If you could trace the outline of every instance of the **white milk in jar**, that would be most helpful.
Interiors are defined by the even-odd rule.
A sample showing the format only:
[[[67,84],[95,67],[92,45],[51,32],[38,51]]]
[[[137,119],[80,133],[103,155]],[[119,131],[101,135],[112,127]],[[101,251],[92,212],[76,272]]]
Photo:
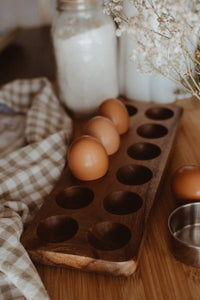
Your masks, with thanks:
[[[66,1],[62,0],[58,2],[58,15],[54,21],[52,32],[57,68],[57,76],[60,98],[64,105],[77,116],[85,116],[93,114],[101,103],[106,99],[118,96],[117,57],[117,43],[115,33],[115,26],[112,19],[103,13],[103,9],[102,2],[98,0],[72,0]]]

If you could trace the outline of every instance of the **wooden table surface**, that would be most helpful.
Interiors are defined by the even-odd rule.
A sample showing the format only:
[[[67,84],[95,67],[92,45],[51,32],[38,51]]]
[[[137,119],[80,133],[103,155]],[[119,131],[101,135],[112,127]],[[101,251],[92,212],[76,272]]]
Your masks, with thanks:
[[[185,300],[200,299],[200,269],[194,268],[183,264],[175,259],[170,251],[170,243],[167,223],[169,215],[176,206],[176,203],[170,189],[171,177],[174,171],[179,167],[183,165],[190,164],[200,165],[200,104],[197,100],[191,99],[177,101],[177,105],[183,106],[184,110],[177,136],[172,151],[172,155],[165,174],[161,193],[153,208],[148,222],[146,235],[141,252],[138,269],[135,274],[127,278],[105,276],[62,268],[36,265],[38,271],[51,299],[54,300],[123,300],[164,299],[168,300],[175,299]],[[0,85],[13,79],[25,77],[46,76],[51,80],[55,80],[55,68],[49,36],[49,28],[43,28],[38,30],[25,30],[20,33],[15,45],[8,47],[0,56]],[[81,122],[76,122],[76,135],[79,131],[81,126]],[[34,38],[36,44],[32,50],[31,33]],[[20,53],[16,52],[16,47],[21,49]],[[26,37],[30,38],[31,47]],[[43,60],[46,54],[48,58]],[[36,65],[37,60],[41,62]],[[45,38],[41,38],[43,34]]]

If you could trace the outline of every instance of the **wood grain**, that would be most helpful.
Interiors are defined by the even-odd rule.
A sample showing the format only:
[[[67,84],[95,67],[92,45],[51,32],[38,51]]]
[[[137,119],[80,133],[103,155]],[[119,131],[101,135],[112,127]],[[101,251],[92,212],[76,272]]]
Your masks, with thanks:
[[[53,191],[46,200],[36,217],[24,233],[22,237],[22,242],[33,260],[44,264],[65,266],[105,274],[129,276],[135,272],[137,266],[140,253],[141,244],[149,214],[156,198],[163,174],[168,161],[170,152],[174,141],[182,110],[174,105],[160,105],[132,101],[126,103],[130,116],[130,127],[127,133],[121,136],[121,146],[117,153],[109,157],[110,161],[109,169],[106,175],[100,179],[94,181],[84,182],[73,177],[67,166]]]
[[[178,100],[177,105],[183,107],[184,111],[179,128],[178,134],[172,152],[172,158],[165,173],[164,181],[160,195],[153,208],[147,226],[147,234],[142,249],[137,270],[133,275],[127,278],[98,275],[91,273],[84,272],[57,267],[52,267],[36,264],[37,269],[52,300],[62,300],[66,299],[71,300],[109,300],[113,299],[124,300],[158,299],[195,300],[200,298],[200,270],[183,264],[175,259],[170,251],[169,235],[167,225],[168,216],[176,206],[176,202],[171,193],[170,184],[172,173],[180,166],[186,164],[200,164],[200,156],[199,152],[200,146],[200,103],[193,99]],[[81,127],[77,122],[75,132],[78,133]]]

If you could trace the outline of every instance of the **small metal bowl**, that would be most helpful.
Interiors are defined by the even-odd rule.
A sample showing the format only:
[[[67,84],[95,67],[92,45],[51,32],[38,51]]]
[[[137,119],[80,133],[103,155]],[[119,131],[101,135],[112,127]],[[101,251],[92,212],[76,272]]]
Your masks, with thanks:
[[[168,226],[171,236],[171,248],[172,252],[177,259],[182,262],[189,265],[200,268],[200,203],[192,203],[180,206],[171,213],[168,220]]]

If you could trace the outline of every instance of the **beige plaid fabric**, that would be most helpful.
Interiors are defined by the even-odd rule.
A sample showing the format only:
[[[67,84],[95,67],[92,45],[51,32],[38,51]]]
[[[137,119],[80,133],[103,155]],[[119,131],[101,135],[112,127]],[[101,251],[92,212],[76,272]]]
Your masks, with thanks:
[[[31,300],[48,299],[48,296],[37,272],[28,255],[23,247],[20,243],[20,237],[23,230],[23,225],[30,221],[43,202],[44,198],[49,194],[60,175],[64,167],[66,160],[67,147],[72,131],[72,121],[60,104],[56,97],[48,80],[43,78],[28,80],[17,80],[6,85],[0,90],[0,104],[5,104],[17,113],[22,114],[23,118],[24,134],[20,138],[20,143],[15,144],[15,150],[9,147],[9,151],[1,151],[0,156],[0,299],[26,299]]]

